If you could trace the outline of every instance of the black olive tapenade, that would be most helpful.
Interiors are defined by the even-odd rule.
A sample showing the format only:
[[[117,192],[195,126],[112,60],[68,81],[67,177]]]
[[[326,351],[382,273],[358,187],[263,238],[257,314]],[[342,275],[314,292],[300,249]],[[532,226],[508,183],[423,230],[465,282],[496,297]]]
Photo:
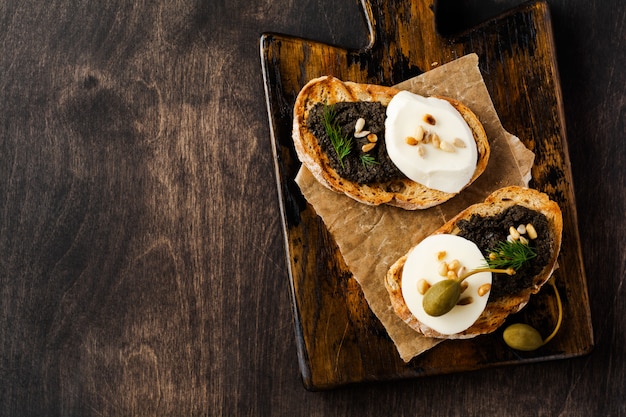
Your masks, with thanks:
[[[325,130],[323,121],[325,104],[319,103],[312,108],[307,119],[307,127],[317,139],[323,152],[328,156],[331,166],[341,177],[359,184],[369,184],[379,182],[383,182],[406,177],[393,163],[387,154],[384,135],[385,129],[386,107],[378,102],[340,102],[332,105],[335,116],[334,120],[340,128],[343,135],[352,140],[351,152],[345,157],[341,163]],[[368,153],[376,163],[370,164],[364,164],[359,156],[365,154],[361,149],[363,145],[370,143],[366,137],[360,138],[354,138],[355,124],[360,117],[366,121],[363,129],[377,135],[376,145]]]
[[[510,226],[516,227],[521,224],[526,225],[531,223],[537,232],[538,237],[528,242],[537,255],[512,276],[498,273],[493,275],[492,287],[490,297],[494,300],[505,295],[514,294],[531,285],[535,276],[548,264],[551,254],[552,239],[549,232],[547,217],[539,212],[519,205],[515,205],[508,208],[496,216],[484,217],[475,214],[466,220],[460,220],[456,225],[460,230],[459,235],[474,242],[486,257],[500,242],[506,241]]]

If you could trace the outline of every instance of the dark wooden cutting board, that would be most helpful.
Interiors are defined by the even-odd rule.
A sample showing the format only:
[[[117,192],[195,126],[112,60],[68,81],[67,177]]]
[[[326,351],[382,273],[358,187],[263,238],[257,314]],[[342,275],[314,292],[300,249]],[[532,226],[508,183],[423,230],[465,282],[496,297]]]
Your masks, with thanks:
[[[299,363],[305,387],[312,390],[331,388],[350,383],[419,377],[505,365],[574,357],[591,352],[593,340],[584,267],[581,253],[573,188],[564,124],[563,108],[548,6],[544,1],[530,2],[454,37],[444,37],[436,31],[435,16],[436,5],[430,0],[363,0],[364,13],[370,32],[370,44],[359,50],[348,50],[308,40],[277,34],[264,34],[261,38],[261,57],[286,244]],[[323,75],[333,75],[344,80],[385,85],[393,85],[469,53],[479,55],[479,67],[505,129],[519,137],[536,155],[530,185],[549,194],[562,207],[564,219],[563,244],[555,279],[563,301],[564,313],[563,326],[555,339],[537,351],[522,353],[509,349],[501,340],[501,331],[466,341],[446,341],[406,364],[401,359],[382,325],[369,309],[358,285],[347,268],[332,237],[303,197],[294,180],[300,164],[295,154],[291,137],[293,103],[300,88],[310,79]],[[527,322],[536,326],[544,336],[549,334],[557,320],[556,301],[549,285],[545,287],[523,311],[510,317],[509,322]]]

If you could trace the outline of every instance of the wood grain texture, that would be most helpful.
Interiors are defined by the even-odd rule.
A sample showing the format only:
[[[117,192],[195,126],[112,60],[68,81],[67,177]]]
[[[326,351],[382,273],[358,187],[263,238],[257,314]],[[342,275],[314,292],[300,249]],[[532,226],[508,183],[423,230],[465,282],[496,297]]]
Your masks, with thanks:
[[[307,392],[300,381],[287,272],[259,54],[259,35],[264,32],[285,33],[355,49],[368,43],[359,3],[355,0],[265,1],[98,2],[91,0],[37,2],[0,0],[0,360],[0,416],[244,416],[515,415],[610,416],[626,415],[624,301],[625,254],[624,91],[624,5],[618,0],[591,3],[581,0],[550,0],[581,240],[587,273],[595,342],[594,352],[582,358],[385,383],[372,383],[320,393]],[[515,0],[467,0],[462,2],[462,16],[442,17],[468,26],[521,3]],[[358,289],[348,284],[341,290],[358,300]]]
[[[560,90],[549,11],[545,3],[530,3],[486,23],[454,36],[443,37],[437,31],[433,8],[429,1],[411,2],[400,1],[365,2],[366,20],[371,28],[369,46],[360,50],[347,50],[296,38],[277,35],[266,35],[261,42],[270,118],[277,157],[277,167],[285,213],[286,235],[297,326],[300,361],[305,386],[311,389],[323,389],[356,382],[412,377],[471,370],[502,364],[520,363],[577,356],[589,353],[593,344],[585,276],[580,246]],[[368,310],[364,298],[344,289],[354,281],[330,235],[293,185],[293,181],[300,164],[295,155],[291,138],[292,110],[295,95],[308,80],[328,73],[344,80],[391,85],[469,53],[478,53],[482,73],[503,124],[518,136],[536,155],[531,185],[547,193],[560,204],[564,213],[564,240],[555,279],[567,297],[564,304],[566,318],[560,338],[536,352],[523,354],[509,350],[500,340],[501,332],[467,341],[445,343],[405,365],[399,358],[393,343],[385,336],[385,330],[372,314],[354,315]],[[546,296],[535,298],[520,314],[510,318],[509,322],[532,322],[547,336],[559,318],[553,302]],[[297,206],[286,203],[300,199]]]

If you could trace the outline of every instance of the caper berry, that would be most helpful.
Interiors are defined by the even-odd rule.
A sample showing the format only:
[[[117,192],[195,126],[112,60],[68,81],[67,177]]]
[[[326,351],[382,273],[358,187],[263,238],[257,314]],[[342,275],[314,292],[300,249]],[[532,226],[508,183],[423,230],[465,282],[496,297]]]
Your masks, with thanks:
[[[517,323],[509,326],[503,331],[503,339],[508,346],[514,349],[522,351],[532,351],[537,349],[543,345],[544,341],[538,331],[529,325],[521,323]]]
[[[449,312],[457,303],[460,297],[461,291],[460,281],[447,279],[438,282],[429,288],[426,292],[422,301],[424,311],[429,315],[435,317],[441,316]]]

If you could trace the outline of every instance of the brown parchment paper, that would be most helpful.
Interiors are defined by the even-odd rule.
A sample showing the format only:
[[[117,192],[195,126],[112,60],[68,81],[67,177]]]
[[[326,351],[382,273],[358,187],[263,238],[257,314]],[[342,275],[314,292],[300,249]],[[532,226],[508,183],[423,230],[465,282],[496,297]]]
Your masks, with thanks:
[[[384,283],[384,278],[389,267],[413,246],[469,205],[482,201],[493,191],[508,185],[527,185],[530,178],[530,171],[535,155],[525,147],[518,138],[505,131],[500,122],[478,67],[478,58],[476,54],[470,54],[395,86],[426,96],[439,95],[458,99],[470,108],[481,120],[490,142],[491,154],[487,168],[475,182],[456,196],[441,205],[424,210],[410,211],[388,206],[371,206],[360,203],[344,195],[332,191],[321,185],[303,165],[296,178],[296,182],[307,200],[322,219],[335,240],[348,267],[361,286],[365,297],[371,309],[381,322],[395,344],[402,359],[407,362],[414,357],[436,345],[440,340],[421,336],[397,317],[393,311]]]

